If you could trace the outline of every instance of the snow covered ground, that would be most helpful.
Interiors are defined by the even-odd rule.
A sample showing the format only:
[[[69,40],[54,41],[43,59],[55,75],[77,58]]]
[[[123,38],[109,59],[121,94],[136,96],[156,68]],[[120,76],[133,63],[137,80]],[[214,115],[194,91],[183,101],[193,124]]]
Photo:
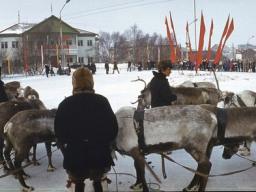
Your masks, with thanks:
[[[135,80],[138,76],[148,82],[153,76],[151,71],[137,71],[127,72],[126,69],[127,64],[120,65],[120,74],[112,74],[106,75],[103,65],[98,64],[96,75],[94,75],[95,87],[96,92],[107,97],[109,100],[114,112],[124,106],[135,106],[130,103],[137,100],[138,95],[145,85],[141,82],[131,82],[131,80]],[[38,166],[29,166],[24,171],[32,176],[26,180],[27,184],[34,187],[36,192],[51,192],[56,191],[60,192],[69,191],[65,187],[67,176],[62,166],[63,157],[59,150],[53,147],[53,163],[56,168],[55,172],[47,172],[47,163],[46,152],[43,144],[38,144],[37,157],[42,165]],[[40,98],[49,109],[53,108],[57,108],[59,103],[72,92],[71,76],[51,76],[47,77],[41,75],[39,76],[22,77],[12,76],[2,78],[5,83],[12,81],[20,81],[23,87],[30,86],[39,92]],[[155,154],[146,156],[147,162],[151,162],[151,166],[163,183],[158,183],[150,173],[146,169],[146,178],[152,191],[180,191],[189,184],[194,174],[179,166],[166,160],[166,167],[167,179],[163,178],[161,170],[161,157]],[[254,167],[246,171],[232,175],[213,177],[209,178],[206,190],[209,191],[256,191],[256,185],[255,181],[256,173]],[[127,156],[121,156],[117,153],[118,158],[115,162],[116,166],[109,172],[108,176],[113,182],[108,186],[110,191],[131,191],[129,186],[134,184],[136,175],[132,159]],[[216,72],[221,91],[232,91],[236,93],[243,90],[251,90],[256,92],[256,73],[234,72]],[[211,158],[212,165],[211,174],[216,175],[244,169],[252,166],[252,162],[234,155],[231,160],[225,160],[221,158],[223,147],[219,146],[214,148]],[[170,85],[176,86],[185,81],[190,80],[195,82],[202,81],[209,81],[216,84],[213,74],[209,72],[200,72],[196,76],[194,71],[184,71],[184,74],[178,71],[172,71],[169,80]],[[190,155],[183,150],[176,150],[169,156],[182,165],[195,169],[197,165]],[[0,179],[0,192],[10,192],[19,191],[19,186],[18,181],[11,176],[8,176]],[[253,142],[251,149],[251,154],[248,158],[252,160],[256,160],[255,142]],[[92,190],[88,181],[86,191]],[[4,173],[0,168],[0,176]]]

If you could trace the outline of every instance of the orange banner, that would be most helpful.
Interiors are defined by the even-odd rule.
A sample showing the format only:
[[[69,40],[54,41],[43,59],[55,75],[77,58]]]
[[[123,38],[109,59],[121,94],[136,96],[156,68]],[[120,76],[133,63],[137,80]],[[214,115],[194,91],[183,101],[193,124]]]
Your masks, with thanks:
[[[203,14],[201,11],[201,18],[200,31],[199,40],[198,53],[197,60],[195,68],[196,72],[197,70],[199,65],[202,64],[202,58],[203,48],[204,42],[205,30],[205,26]]]
[[[167,18],[165,18],[165,22],[167,30],[167,35],[169,40],[169,44],[171,49],[171,59],[172,63],[175,63],[176,61],[175,51],[174,50],[172,41],[170,32],[167,20]]]
[[[176,36],[173,23],[171,13],[170,11],[170,16],[171,26],[173,31],[175,43],[176,43],[176,53],[179,59],[180,62],[181,60],[179,48],[177,42]]]
[[[221,56],[222,42],[223,39],[226,35],[228,28],[229,21],[230,15],[229,15],[224,29],[220,42],[214,59],[214,64],[216,64],[216,66],[217,66]]]
[[[213,21],[212,19],[211,24],[209,38],[208,48],[206,62],[208,63],[210,59],[211,49],[211,39],[213,32]]]

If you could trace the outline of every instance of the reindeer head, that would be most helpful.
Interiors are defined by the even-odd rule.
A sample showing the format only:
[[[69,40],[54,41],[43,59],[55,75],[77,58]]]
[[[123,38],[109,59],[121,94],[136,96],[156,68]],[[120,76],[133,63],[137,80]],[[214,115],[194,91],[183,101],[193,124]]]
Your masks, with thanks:
[[[224,103],[224,108],[228,108],[231,107],[232,104],[234,100],[234,93],[232,92],[223,91],[222,93],[221,91],[220,97],[220,101],[223,101]]]
[[[144,88],[141,92],[142,93],[138,96],[138,100],[134,102],[130,102],[133,104],[138,103],[137,108],[137,110],[142,110],[146,108],[146,109],[150,108],[151,102],[151,93],[149,85],[147,86],[145,81],[142,79],[140,79],[139,76],[137,80],[132,80],[132,82],[140,81],[144,82],[145,87]]]
[[[228,144],[224,145],[224,150],[222,156],[223,159],[229,159],[235,154],[236,154],[239,148],[240,143],[236,143],[234,144]]]

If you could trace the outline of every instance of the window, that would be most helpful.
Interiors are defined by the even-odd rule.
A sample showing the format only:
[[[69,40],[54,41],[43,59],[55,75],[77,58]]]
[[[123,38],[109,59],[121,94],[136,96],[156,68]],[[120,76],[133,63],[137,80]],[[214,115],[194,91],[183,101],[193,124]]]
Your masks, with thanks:
[[[12,41],[12,48],[18,48],[18,41]]]
[[[93,61],[93,57],[88,57],[88,63],[92,63]]]
[[[1,48],[3,49],[7,49],[8,47],[8,42],[1,42]]]
[[[68,45],[72,45],[72,40],[67,40],[66,43]]]
[[[83,46],[83,40],[78,40],[78,46]]]
[[[79,63],[84,63],[84,58],[83,57],[79,57],[78,59]]]
[[[92,46],[92,40],[87,40],[87,46]]]

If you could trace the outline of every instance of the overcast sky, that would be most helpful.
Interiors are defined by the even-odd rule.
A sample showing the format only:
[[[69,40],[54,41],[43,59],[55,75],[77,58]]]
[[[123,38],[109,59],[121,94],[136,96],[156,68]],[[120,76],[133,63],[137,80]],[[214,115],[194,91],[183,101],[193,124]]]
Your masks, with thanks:
[[[186,37],[185,29],[187,21],[190,23],[194,21],[194,0],[71,0],[64,8],[61,13],[62,19],[71,26],[97,33],[101,31],[111,32],[118,31],[121,33],[135,24],[145,33],[153,34],[154,32],[166,36],[166,27],[164,23],[165,16],[169,19],[169,12],[171,11],[178,43],[185,47]],[[211,19],[213,19],[214,27],[212,38],[212,45],[219,43],[228,15],[230,14],[230,21],[233,17],[235,28],[227,42],[227,45],[234,45],[250,43],[256,45],[256,0],[195,0],[196,18],[198,18],[196,32],[198,46],[200,19],[201,11],[203,11],[206,30],[204,47],[208,47],[209,34]],[[18,22],[18,11],[20,12],[20,22],[38,23],[52,14],[60,18],[60,11],[67,0],[1,0],[0,5],[0,31]],[[192,47],[195,44],[195,26],[193,22],[189,27]],[[251,38],[254,34],[255,38]]]

